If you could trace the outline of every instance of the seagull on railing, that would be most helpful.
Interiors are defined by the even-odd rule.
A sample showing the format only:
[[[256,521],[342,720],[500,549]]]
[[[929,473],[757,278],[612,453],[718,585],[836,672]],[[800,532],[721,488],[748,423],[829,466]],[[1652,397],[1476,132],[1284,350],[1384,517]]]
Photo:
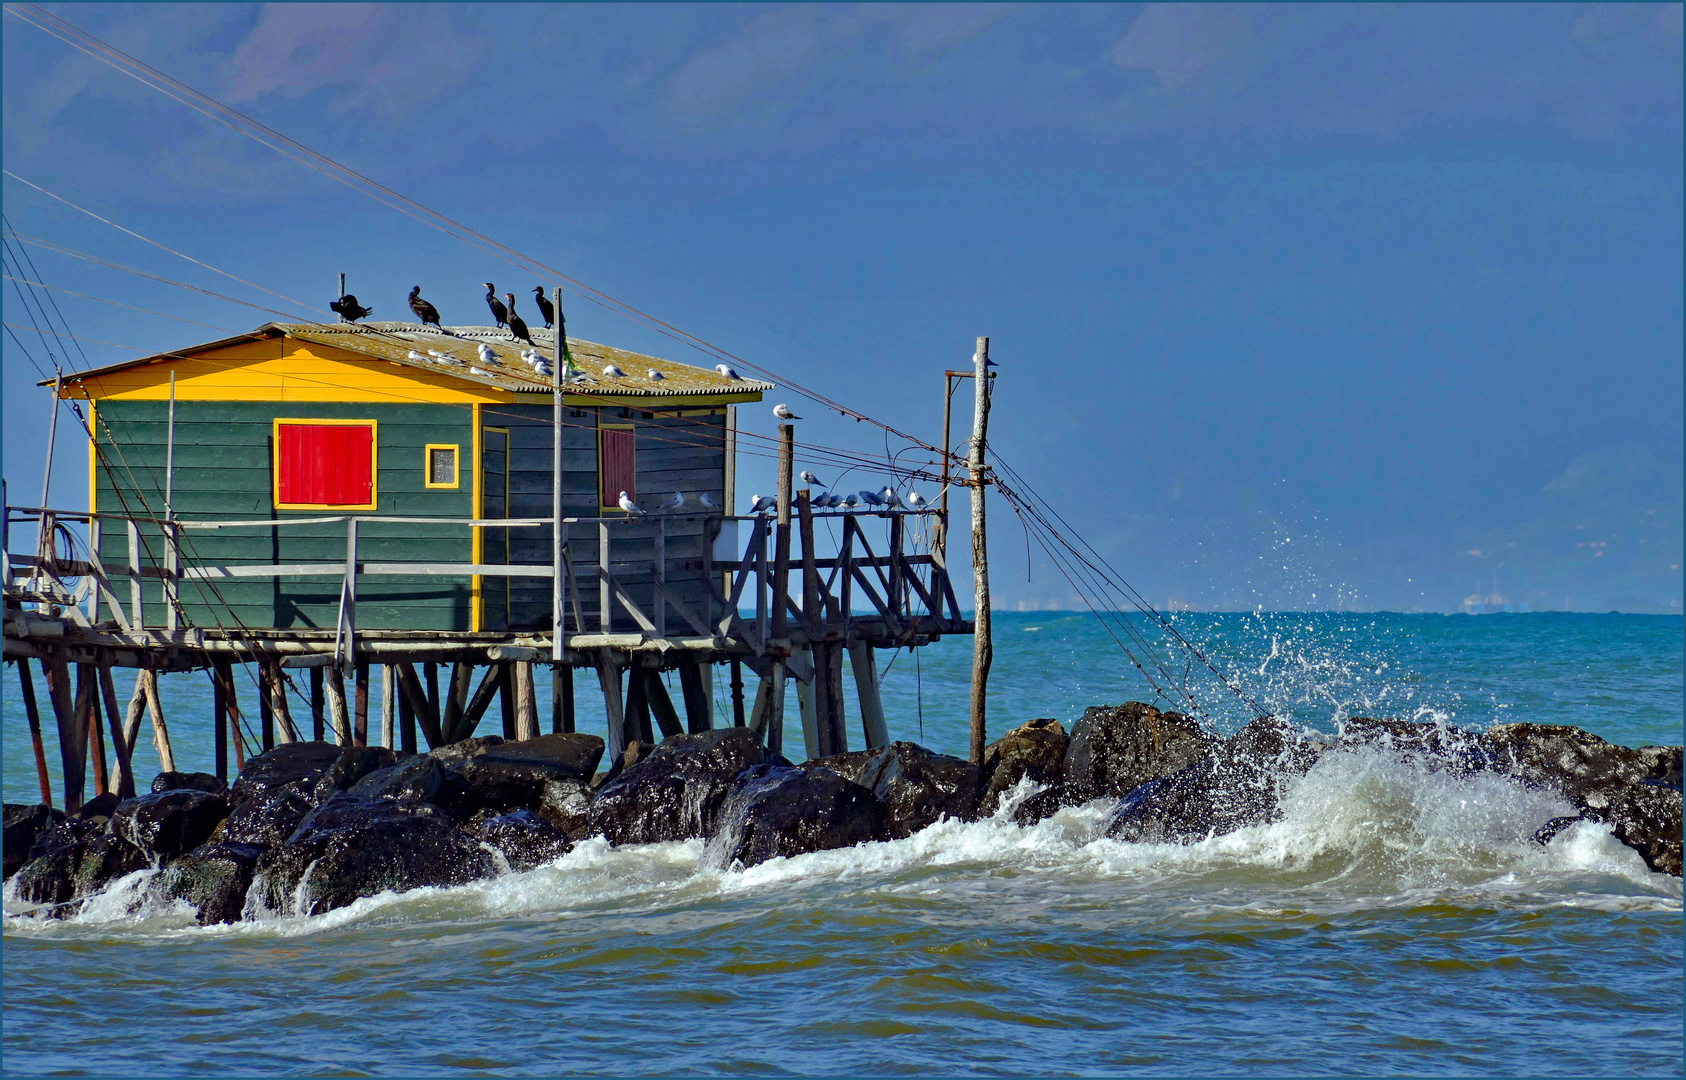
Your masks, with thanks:
[[[909,493],[906,500],[908,506],[914,510],[922,510],[928,507],[928,503],[926,499],[917,492],[910,489]]]
[[[805,470],[799,474],[801,480],[809,484],[819,486],[823,488],[827,486],[811,471]]]
[[[646,512],[637,506],[637,504],[629,497],[627,492],[623,490],[619,493],[618,504],[620,509],[632,516],[646,516]]]
[[[755,514],[764,513],[777,507],[777,501],[775,497],[756,494],[752,496],[752,502],[749,508],[749,514]]]
[[[860,500],[857,495],[851,494],[842,498],[841,504],[845,510],[853,510],[860,504]]]
[[[858,493],[860,502],[872,507],[876,507],[884,505],[884,501],[878,493],[863,490]]]
[[[883,504],[892,509],[901,508],[903,504],[893,487],[887,486],[880,494]]]
[[[707,510],[714,510],[718,509],[718,505],[714,502],[708,493],[704,492],[698,496],[698,500],[701,506]]]
[[[776,417],[782,420],[799,420],[803,418],[792,412],[787,403],[780,403],[774,407],[773,413]]]
[[[684,493],[680,492],[675,492],[673,498],[667,504],[668,509],[673,510],[678,510],[684,507],[686,500]]]

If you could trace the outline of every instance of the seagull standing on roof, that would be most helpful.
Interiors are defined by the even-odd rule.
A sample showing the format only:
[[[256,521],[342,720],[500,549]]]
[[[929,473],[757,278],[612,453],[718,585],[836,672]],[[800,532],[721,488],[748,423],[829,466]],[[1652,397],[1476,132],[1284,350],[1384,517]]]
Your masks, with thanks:
[[[368,309],[361,306],[354,295],[349,293],[330,303],[329,307],[347,321],[354,323],[360,319],[372,314],[372,309]]]
[[[782,420],[799,420],[803,418],[792,412],[786,403],[779,403],[773,410],[773,414],[778,418]]]
[[[620,509],[632,516],[646,516],[646,512],[637,506],[635,502],[629,497],[627,492],[623,490],[619,493],[618,504]]]
[[[505,297],[508,306],[507,315],[507,323],[513,337],[530,345],[534,344],[527,326],[515,311],[515,298],[513,293],[506,293]]]
[[[725,377],[729,379],[737,380],[741,378],[737,372],[733,368],[726,364],[716,365],[716,370]]]
[[[507,318],[509,310],[502,301],[498,299],[495,293],[495,285],[491,282],[482,283],[487,290],[485,298],[489,308],[494,317],[496,327],[503,327],[507,325]]]
[[[549,329],[553,328],[555,310],[553,302],[545,297],[543,286],[534,286],[536,304],[544,321],[544,328]]]
[[[440,327],[440,315],[435,306],[420,297],[420,285],[411,288],[408,298],[408,304],[413,313],[419,318],[424,326],[429,324]]]
[[[607,377],[623,377],[624,373],[616,366],[612,364],[604,366],[602,374]]]

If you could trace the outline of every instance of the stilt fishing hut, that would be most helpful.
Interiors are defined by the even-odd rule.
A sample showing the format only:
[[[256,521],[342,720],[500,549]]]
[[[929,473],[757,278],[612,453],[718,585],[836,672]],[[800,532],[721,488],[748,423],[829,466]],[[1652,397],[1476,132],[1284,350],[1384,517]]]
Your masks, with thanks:
[[[629,742],[713,725],[712,664],[731,665],[732,721],[754,728],[779,749],[787,679],[799,681],[806,749],[812,757],[848,749],[841,664],[852,663],[865,745],[888,741],[872,652],[970,632],[948,579],[940,544],[918,553],[911,535],[940,535],[944,510],[817,511],[792,485],[793,427],[782,427],[777,514],[735,515],[736,408],[760,400],[774,385],[535,330],[530,348],[496,327],[269,323],[247,334],[62,377],[52,383],[56,397],[86,403],[91,499],[86,512],[6,505],[5,658],[18,661],[32,725],[47,710],[57,722],[66,805],[80,804],[91,759],[96,790],[133,791],[130,755],[146,713],[167,769],[173,764],[156,672],[207,669],[213,679],[217,774],[248,749],[308,737],[369,743],[370,670],[380,671],[380,743],[411,751],[471,737],[494,700],[501,701],[506,738],[536,737],[535,664],[553,670],[552,731],[574,730],[574,672],[587,668],[604,697],[611,757]],[[258,723],[251,726],[233,676],[234,664],[255,664]],[[133,699],[120,716],[111,670],[139,668]],[[10,528],[21,521],[38,526],[33,553],[11,551]],[[830,517],[841,530],[835,546],[817,549],[814,524]],[[50,711],[37,705],[29,662],[41,664]],[[678,673],[683,710],[670,700],[661,672]],[[742,668],[762,678],[746,710]],[[102,725],[115,745],[108,775]],[[44,801],[51,797],[37,740]]]

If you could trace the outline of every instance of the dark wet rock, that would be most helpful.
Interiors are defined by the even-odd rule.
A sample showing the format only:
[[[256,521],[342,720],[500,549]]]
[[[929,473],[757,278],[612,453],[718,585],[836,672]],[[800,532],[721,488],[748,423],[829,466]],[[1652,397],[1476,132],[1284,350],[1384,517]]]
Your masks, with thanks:
[[[618,777],[628,768],[646,758],[654,751],[656,744],[635,739],[627,744],[620,755],[612,761],[607,771],[594,777],[593,784],[594,788],[599,788]]]
[[[405,799],[432,801],[438,796],[445,782],[447,770],[440,758],[430,754],[413,756],[369,773],[354,783],[349,789],[352,794],[365,798]]]
[[[568,853],[573,846],[566,835],[528,809],[520,809],[509,813],[490,817],[476,824],[471,833],[480,840],[501,852],[514,871],[525,871],[550,862]]]
[[[1657,783],[1640,783],[1610,794],[1606,806],[1586,811],[1588,817],[1607,824],[1618,839],[1638,852],[1654,872],[1682,876],[1682,794],[1680,790]]]
[[[1673,787],[1677,790],[1682,789],[1682,764],[1683,748],[1679,746],[1642,746],[1635,751],[1650,770],[1650,780],[1661,786]]]
[[[92,825],[103,825],[110,817],[120,802],[116,794],[107,792],[88,800],[76,811],[67,815],[67,819]]]
[[[1213,752],[1219,740],[1195,720],[1178,712],[1164,712],[1138,701],[1118,706],[1091,706],[1073,726],[1064,765],[1065,783],[1092,796],[1124,796],[1147,782],[1179,772]]]
[[[591,835],[590,822],[590,809],[593,793],[591,787],[578,781],[552,781],[545,784],[536,812],[544,820],[572,840],[579,840]]]
[[[264,791],[236,806],[213,834],[212,839],[224,842],[270,848],[284,843],[312,808],[310,800],[296,790],[287,786]]]
[[[887,815],[884,804],[868,789],[823,766],[786,767],[763,763],[740,774],[733,782],[719,810],[711,848],[722,863],[749,866],[777,857],[789,857],[809,852],[847,847],[879,838]]]
[[[154,779],[150,790],[154,793],[178,790],[195,790],[225,796],[229,796],[229,788],[226,783],[212,774],[200,772],[162,772]]]
[[[1070,740],[1062,725],[1055,719],[1035,719],[1011,730],[986,749],[983,773],[985,778],[977,812],[981,818],[991,816],[999,809],[1002,796],[1027,777],[1037,784],[1046,785],[1062,782],[1064,774],[1064,761]]]
[[[430,750],[427,755],[449,765],[459,764],[489,748],[502,744],[504,740],[501,736],[488,735],[468,738]]]
[[[1614,745],[1595,735],[1571,726],[1522,723],[1494,726],[1484,734],[1497,760],[1496,767],[1528,783],[1559,791],[1579,807],[1600,812],[1613,804],[1625,790],[1642,785],[1669,786],[1678,785],[1680,748],[1652,747],[1636,749]]]
[[[1028,827],[1037,823],[1068,807],[1079,806],[1090,799],[1085,792],[1063,782],[1053,784],[1029,797],[1014,808],[1013,815],[1015,822],[1021,826]]]
[[[231,800],[236,806],[265,791],[283,787],[296,791],[308,799],[313,797],[316,784],[340,757],[340,747],[324,741],[287,743],[248,759],[232,788]]]
[[[63,813],[41,804],[8,804],[4,805],[4,877],[9,879],[31,859],[30,853],[38,838],[52,826],[64,820]]]
[[[1565,815],[1551,818],[1532,835],[1532,840],[1543,845],[1548,844],[1551,840],[1576,824],[1584,820],[1580,815]]]
[[[980,768],[967,761],[930,751],[911,742],[897,741],[874,752],[873,758],[863,769],[858,782],[873,792],[886,808],[884,831],[887,838],[907,837],[945,816],[960,820],[971,820],[976,814],[980,790]]]
[[[121,803],[115,810],[110,820],[111,833],[125,840],[146,855],[151,865],[157,866],[202,844],[229,814],[230,808],[226,796],[193,789],[178,789],[136,797]]]
[[[496,868],[491,856],[474,837],[454,827],[450,815],[434,805],[414,800],[367,799],[339,791],[310,813],[284,845],[268,850],[258,861],[252,889],[261,906],[269,910],[308,915],[320,914],[385,890],[402,891],[420,887],[457,885],[490,875]]]
[[[117,878],[147,867],[149,863],[145,855],[122,838],[103,832],[97,832],[60,846],[20,868],[15,880],[16,896],[30,904],[61,904],[73,898],[91,896]]]
[[[256,865],[265,850],[262,846],[231,842],[221,842],[204,845],[184,855],[163,869],[150,884],[148,894],[150,898],[167,901],[185,901],[193,907],[200,925],[237,922],[241,917]]]
[[[867,765],[876,754],[876,750],[867,749],[849,752],[811,760],[804,763],[804,767],[818,766],[828,768],[848,780],[858,783],[861,775]]]
[[[321,803],[336,792],[349,789],[367,775],[395,764],[397,757],[393,750],[383,747],[350,746],[342,748],[334,763],[318,778],[310,797],[314,803]]]
[[[1351,717],[1341,725],[1341,743],[1375,746],[1422,759],[1431,767],[1444,766],[1457,774],[1493,769],[1498,763],[1491,743],[1483,734],[1440,724],[1387,718]]]
[[[668,737],[650,753],[607,780],[599,788],[589,811],[589,830],[615,844],[646,843],[708,836],[715,813],[734,779],[745,770],[764,763],[767,756],[750,729],[734,727]]]
[[[1219,755],[1234,761],[1247,762],[1280,775],[1289,776],[1302,776],[1309,771],[1330,745],[1292,724],[1275,717],[1265,716],[1254,719],[1223,744]]]
[[[604,741],[593,734],[576,733],[544,735],[531,740],[501,742],[467,758],[452,769],[462,784],[453,793],[458,800],[465,800],[475,807],[536,808],[542,796],[545,783],[553,781],[589,781],[603,755]]]
[[[1276,778],[1266,769],[1213,756],[1206,758],[1175,774],[1148,782],[1126,796],[1106,825],[1106,835],[1133,843],[1189,843],[1275,819],[1278,790]]]

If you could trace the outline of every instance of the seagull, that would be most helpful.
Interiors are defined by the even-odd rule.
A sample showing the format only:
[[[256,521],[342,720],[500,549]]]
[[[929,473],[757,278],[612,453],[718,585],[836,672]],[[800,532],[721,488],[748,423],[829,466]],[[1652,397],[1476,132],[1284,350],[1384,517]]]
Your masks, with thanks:
[[[425,362],[427,358],[412,350],[407,353],[407,360]]]
[[[515,339],[527,342],[530,345],[534,344],[526,324],[515,311],[515,298],[513,293],[506,293],[505,297],[508,307],[507,320],[508,328]]]
[[[882,498],[876,492],[862,491],[858,492],[860,502],[873,507],[884,505]]]
[[[756,494],[752,496],[752,503],[748,512],[752,514],[763,513],[773,509],[778,505],[775,497]]]
[[[478,343],[477,352],[478,357],[482,363],[491,364],[495,364],[498,362],[495,352],[487,345],[484,342]]]
[[[659,381],[665,379],[665,375],[657,369],[649,369],[647,374],[649,379],[653,381]]]
[[[915,510],[921,510],[925,508],[929,505],[926,499],[917,492],[910,490],[906,500],[908,506]]]
[[[438,310],[429,302],[420,297],[420,285],[412,288],[409,294],[408,303],[412,311],[422,322],[424,326],[430,324],[440,327],[440,316]]]
[[[738,380],[741,376],[733,368],[726,364],[718,364],[715,369],[722,375],[729,379]]]
[[[852,494],[845,496],[842,500],[842,506],[847,510],[852,510],[860,504],[860,500],[857,495]]]
[[[502,301],[498,299],[495,293],[495,285],[491,282],[486,282],[482,283],[487,290],[485,298],[488,306],[494,317],[496,327],[503,327],[507,325],[507,318],[509,310]]]
[[[364,308],[359,304],[355,295],[348,293],[336,300],[330,302],[330,308],[342,316],[346,321],[354,323],[358,320],[372,314],[372,309]]]
[[[604,376],[620,378],[625,374],[616,366],[611,364],[605,366],[602,372]]]
[[[718,505],[714,502],[708,493],[704,492],[698,496],[698,501],[705,509],[710,510],[718,509]]]
[[[778,418],[782,420],[799,420],[803,418],[793,413],[785,403],[779,403],[773,410],[773,414]]]
[[[544,328],[549,329],[553,326],[555,311],[554,303],[545,297],[543,286],[535,286],[534,290],[536,303],[544,321]]]
[[[667,505],[669,509],[678,510],[684,507],[686,500],[685,495],[681,492],[675,492],[673,497]]]
[[[880,494],[884,504],[892,509],[901,507],[903,505],[901,500],[893,488],[887,486]]]
[[[813,472],[805,470],[799,474],[801,479],[807,483],[823,487],[825,486]]]
[[[619,494],[618,503],[619,507],[628,514],[634,516],[645,516],[646,512],[637,506],[635,502],[629,497],[626,491],[622,490]]]

